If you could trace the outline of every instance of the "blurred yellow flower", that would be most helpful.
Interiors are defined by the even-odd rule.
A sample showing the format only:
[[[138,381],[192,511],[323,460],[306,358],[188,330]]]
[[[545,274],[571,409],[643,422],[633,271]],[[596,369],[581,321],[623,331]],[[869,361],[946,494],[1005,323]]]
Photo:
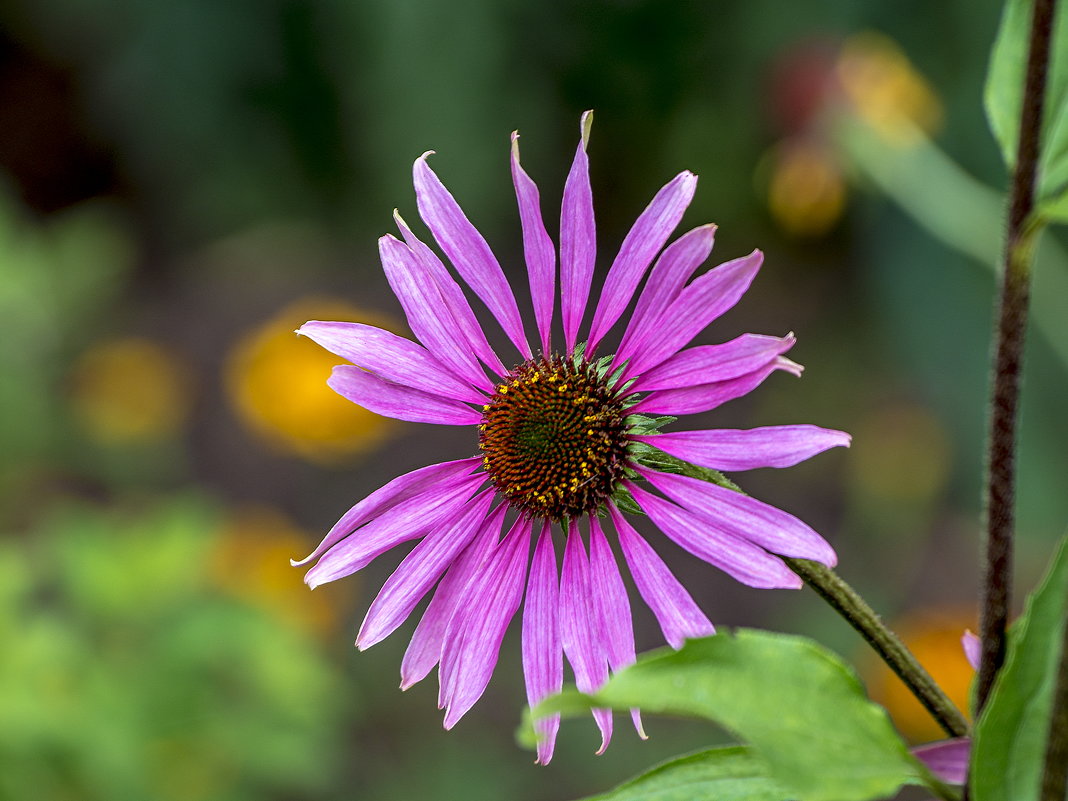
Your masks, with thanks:
[[[233,511],[224,523],[210,558],[210,574],[215,584],[248,604],[264,610],[276,619],[288,622],[298,629],[326,633],[334,629],[337,611],[346,608],[345,598],[352,588],[339,585],[327,592],[309,593],[298,572],[292,569],[290,560],[306,552],[313,535],[300,529],[284,513],[267,507],[251,506]]]
[[[174,434],[188,416],[192,393],[189,372],[176,354],[162,344],[144,338],[128,337],[99,342],[83,353],[73,368],[70,399],[77,417],[89,435],[108,444],[161,439]]]
[[[955,704],[967,715],[969,707],[969,692],[975,671],[967,660],[960,642],[965,629],[976,630],[977,617],[974,610],[961,607],[946,606],[918,610],[894,622],[891,626]],[[866,659],[864,673],[872,698],[886,707],[898,728],[905,737],[917,743],[940,739],[947,736],[898,677],[883,663],[873,656]]]
[[[306,298],[291,304],[261,326],[247,333],[231,351],[225,366],[225,378],[228,394],[242,421],[273,445],[313,461],[328,463],[375,448],[396,427],[395,423],[372,413],[340,397],[325,383],[339,359],[306,338],[297,336],[293,331],[306,321],[317,319],[363,322],[396,331],[396,324],[377,315],[328,299]]]
[[[827,148],[808,141],[786,140],[780,144],[772,159],[772,171],[768,194],[769,209],[776,222],[786,231],[796,236],[817,237],[827,232],[837,221],[841,215],[845,199],[845,184],[833,154]]]
[[[914,503],[930,501],[944,488],[949,477],[952,458],[951,444],[941,421],[929,410],[917,404],[903,402],[874,409],[855,426],[855,444],[848,455],[854,467],[851,473],[857,489],[866,497],[901,503]]]
[[[889,38],[871,31],[852,36],[843,46],[837,64],[838,80],[855,113],[891,144],[904,147],[916,142],[921,131],[933,132],[941,125],[943,111],[940,101],[924,77],[916,71],[900,47]]]

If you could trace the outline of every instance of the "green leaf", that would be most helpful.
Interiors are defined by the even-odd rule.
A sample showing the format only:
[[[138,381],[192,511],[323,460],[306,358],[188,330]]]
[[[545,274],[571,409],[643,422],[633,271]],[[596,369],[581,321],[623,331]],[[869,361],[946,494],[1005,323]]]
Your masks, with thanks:
[[[572,690],[546,700],[531,713],[537,717],[559,712],[569,717],[598,706],[624,710],[639,706],[646,711],[701,717],[715,721],[747,742],[768,767],[769,775],[789,796],[812,801],[859,801],[892,795],[903,783],[924,782],[925,770],[913,759],[882,708],[868,700],[857,677],[835,654],[805,638],[752,630],[688,641],[680,651],[656,651],[612,677],[598,693],[586,697]]]
[[[1011,170],[1015,165],[1032,11],[1035,0],[1007,0],[991,57],[984,97],[987,116],[1007,166]],[[1056,15],[1052,36],[1042,130],[1038,197],[1039,201],[1057,196],[1068,184],[1068,15],[1062,12]]]
[[[976,726],[972,774],[974,801],[995,801],[999,799],[1030,801],[1038,797],[1045,746],[1048,733],[1053,691],[1060,653],[1061,633],[1068,607],[1068,538],[1066,538],[1041,585],[1029,598],[1023,615],[1012,627],[1007,661],[996,682],[988,703]]]
[[[676,758],[660,765],[604,794],[585,799],[585,801],[783,801],[789,795],[769,777],[767,766],[749,748],[736,746],[711,749]]]
[[[1057,222],[1064,223],[1068,222],[1068,188],[1057,197],[1046,201],[1039,206],[1038,212],[1038,216],[1042,219],[1048,222]]]

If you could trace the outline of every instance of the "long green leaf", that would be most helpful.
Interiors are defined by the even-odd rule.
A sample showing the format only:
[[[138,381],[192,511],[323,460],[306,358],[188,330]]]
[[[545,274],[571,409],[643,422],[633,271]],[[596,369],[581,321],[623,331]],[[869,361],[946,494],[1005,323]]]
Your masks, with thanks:
[[[790,796],[769,777],[767,766],[747,747],[735,746],[706,750],[674,759],[664,763],[604,794],[588,798],[583,801],[783,801]]]
[[[1023,616],[1014,624],[1006,663],[997,680],[988,703],[976,726],[972,773],[973,797],[976,801],[1031,801],[1038,798],[1043,759],[1051,712],[1052,695],[1060,653],[1061,633],[1068,610],[1068,538],[1066,538],[1042,583],[1029,599]]]

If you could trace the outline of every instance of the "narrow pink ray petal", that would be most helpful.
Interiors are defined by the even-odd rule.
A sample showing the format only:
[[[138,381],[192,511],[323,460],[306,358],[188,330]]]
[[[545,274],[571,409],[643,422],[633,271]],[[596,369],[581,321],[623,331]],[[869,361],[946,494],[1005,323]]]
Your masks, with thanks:
[[[412,637],[401,664],[401,689],[406,690],[425,677],[440,661],[446,628],[458,605],[465,587],[471,579],[482,567],[498,540],[507,506],[503,504],[492,511],[474,540],[464,550],[449,568],[439,584]]]
[[[592,353],[603,337],[619,318],[630,302],[637,287],[656,255],[668,240],[692,200],[697,184],[697,176],[687,171],[683,171],[662,188],[654,197],[636,221],[625,238],[605,280],[598,305],[593,318],[587,351]]]
[[[762,335],[745,334],[727,343],[692,347],[677,353],[651,370],[642,374],[630,388],[634,391],[649,391],[692,387],[737,378],[760,368],[791,348],[797,340],[791,335],[782,338]]]
[[[967,780],[971,741],[969,737],[964,737],[936,742],[911,749],[911,753],[926,765],[929,770],[941,780],[952,784],[963,785]]]
[[[619,538],[620,546],[639,592],[656,617],[667,642],[675,649],[681,648],[685,639],[707,636],[715,633],[714,627],[656,552],[638,533],[614,506],[609,503],[608,510]]]
[[[477,457],[435,464],[412,471],[396,478],[363,499],[347,511],[331,529],[316,548],[307,556],[299,561],[291,560],[291,566],[299,567],[317,558],[328,549],[360,526],[404,501],[433,487],[443,491],[459,483],[478,466],[480,461]]]
[[[563,661],[560,637],[558,574],[550,524],[546,521],[542,526],[531,564],[524,608],[522,628],[522,656],[528,705],[532,708],[545,698],[561,690],[563,681]],[[537,720],[535,729],[539,736],[537,751],[537,762],[544,765],[551,760],[560,723],[560,714]]]
[[[485,403],[486,396],[458,378],[444,367],[421,345],[379,328],[358,323],[310,321],[295,332],[307,336],[325,348],[358,366],[392,382],[456,400],[480,404]]]
[[[448,489],[438,487],[400,502],[330,548],[306,574],[305,580],[312,588],[360,570],[384,552],[403,542],[423,536],[440,522],[461,510],[483,481],[483,475],[466,476]]]
[[[674,501],[715,528],[728,535],[749,541],[775,554],[811,560],[833,567],[837,564],[835,551],[819,534],[802,521],[788,513],[743,494],[696,478],[650,470],[640,470],[641,474],[654,486]]]
[[[444,728],[451,729],[484,693],[496,665],[501,644],[509,623],[518,609],[523,597],[532,521],[522,516],[515,523],[506,538],[498,545],[482,573],[468,585],[465,608],[454,615],[448,626],[445,641],[448,645],[442,654],[441,678],[445,710]]]
[[[783,358],[779,357],[761,368],[746,375],[730,380],[692,387],[652,392],[636,404],[631,411],[635,413],[672,415],[679,416],[709,411],[729,401],[747,394],[756,388],[774,371],[788,369]]]
[[[614,556],[596,517],[591,515],[589,519],[590,527],[590,571],[591,593],[596,601],[601,622],[594,630],[602,632],[602,639],[610,668],[615,673],[636,661],[632,617],[628,596]],[[632,717],[635,727],[642,739],[646,739],[638,709],[632,709]]]
[[[709,224],[691,230],[668,246],[661,255],[654,266],[643,290],[640,294],[621,342],[615,361],[617,366],[631,357],[633,343],[643,341],[650,325],[654,324],[666,308],[673,302],[696,269],[708,258],[713,246],[716,226]]]
[[[490,492],[484,492],[469,503],[460,515],[442,522],[421,541],[405,558],[385,583],[370,607],[357,636],[356,645],[362,651],[385,638],[404,622],[416,605],[456,557],[472,540],[485,520],[493,497]]]
[[[426,271],[437,286],[443,301],[455,321],[457,333],[461,335],[472,353],[498,375],[504,375],[506,371],[499,358],[490,345],[463,291],[436,253],[413,233],[398,211],[394,210],[394,219],[407,245],[423,265]]]
[[[406,245],[390,235],[379,238],[379,250],[384,272],[393,291],[403,308],[410,327],[417,339],[447,367],[452,369],[473,385],[485,389],[491,389],[493,385],[479,366],[476,358],[466,340],[455,336],[460,327],[445,300],[427,265],[429,261],[421,258]]]
[[[512,291],[497,260],[486,241],[466,216],[456,201],[426,162],[427,156],[434,151],[429,151],[414,162],[413,173],[419,213],[441,248],[464,280],[485,304],[523,356],[528,359],[532,355],[523,330],[522,320]]]
[[[481,412],[454,400],[391,382],[351,365],[339,365],[334,368],[327,383],[333,390],[347,399],[377,414],[396,419],[445,425],[477,425],[481,420]]]
[[[736,304],[752,282],[763,260],[763,254],[757,250],[747,256],[727,262],[700,276],[683,289],[640,338],[636,338],[631,344],[632,353],[628,374],[636,376],[656,366],[680,350],[713,321]]]
[[[527,263],[531,295],[542,353],[550,354],[550,336],[555,297],[556,249],[546,230],[541,212],[539,191],[536,185],[523,169],[520,163],[518,132],[512,132],[511,169],[519,211],[523,235],[525,259]]]
[[[982,648],[980,638],[970,630],[966,629],[962,636],[962,646],[968,661],[974,670],[979,670],[981,659],[981,652]]]
[[[593,111],[586,111],[580,119],[580,140],[571,169],[565,183],[561,209],[560,242],[561,311],[564,330],[566,351],[570,353],[574,349],[589,295],[596,257],[596,230],[588,161],[586,151],[593,119]]]
[[[562,569],[560,593],[560,627],[562,647],[574,673],[577,688],[584,693],[596,692],[608,679],[607,655],[600,640],[594,636],[592,627],[599,624],[599,620],[591,619],[598,607],[591,593],[588,558],[576,522],[572,520],[569,524]],[[612,714],[610,709],[594,709],[593,715],[602,735],[602,744],[596,753],[603,753],[612,738]]]
[[[757,588],[801,588],[802,582],[781,560],[747,541],[721,532],[709,525],[707,521],[676,505],[651,494],[627,481],[626,486],[640,506],[660,530],[689,552],[727,573],[740,582]]]
[[[851,440],[849,433],[803,424],[765,427],[746,430],[717,429],[671,432],[647,436],[643,435],[632,437],[686,461],[701,466],[727,471],[738,471],[768,467],[782,468],[795,465],[833,447],[849,447]]]

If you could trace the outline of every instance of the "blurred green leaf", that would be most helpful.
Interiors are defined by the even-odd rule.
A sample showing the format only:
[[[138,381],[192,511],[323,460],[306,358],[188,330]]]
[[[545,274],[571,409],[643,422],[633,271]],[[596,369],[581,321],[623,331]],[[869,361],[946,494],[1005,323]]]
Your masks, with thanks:
[[[670,760],[604,794],[585,799],[591,801],[780,801],[789,795],[769,778],[767,766],[748,747],[735,747],[710,749]]]
[[[984,95],[987,116],[1007,166],[1011,171],[1015,164],[1032,13],[1035,0],[1007,0],[993,49]],[[1062,12],[1054,18],[1042,131],[1038,196],[1040,200],[1056,196],[1068,183],[1068,15]]]
[[[1068,188],[1058,197],[1041,204],[1038,211],[1040,217],[1049,222],[1068,222]]]
[[[680,651],[658,651],[615,675],[598,693],[587,697],[571,690],[546,700],[531,713],[535,718],[558,712],[571,717],[598,706],[625,709],[640,707],[645,711],[701,717],[717,722],[746,741],[768,766],[769,776],[791,796],[813,801],[858,801],[891,795],[901,784],[923,782],[925,771],[912,757],[891,724],[885,710],[868,700],[857,677],[836,655],[805,638],[745,629],[687,642]]]
[[[1048,733],[1053,690],[1060,654],[1062,631],[1068,611],[1068,537],[1062,543],[1046,577],[1028,600],[1024,613],[1013,626],[1006,665],[999,675],[988,703],[976,726],[972,774],[973,798],[977,801],[997,801],[1001,799],[1029,801],[1038,797],[1045,745]]]

